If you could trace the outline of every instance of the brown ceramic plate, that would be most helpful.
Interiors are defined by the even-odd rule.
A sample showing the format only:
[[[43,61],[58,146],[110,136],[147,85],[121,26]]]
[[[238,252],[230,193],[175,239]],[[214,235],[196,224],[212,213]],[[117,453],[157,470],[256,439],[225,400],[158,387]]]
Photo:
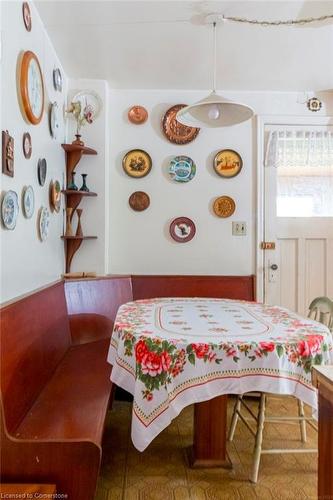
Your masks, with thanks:
[[[237,176],[240,172],[242,168],[243,164],[241,156],[235,151],[230,149],[226,149],[218,152],[214,159],[214,168],[217,174],[225,178],[231,178]]]
[[[61,201],[61,188],[60,184],[58,180],[54,181],[51,181],[50,186],[50,203],[51,207],[55,212],[59,213],[60,209]]]
[[[43,158],[38,160],[38,164],[37,168],[38,172],[38,179],[40,186],[44,186],[46,178],[47,170],[47,164],[46,159]]]
[[[168,109],[163,118],[162,127],[163,125],[163,131],[168,140],[173,143],[183,145],[192,142],[197,136],[200,130],[199,128],[192,127],[181,124],[176,120],[176,115],[178,111],[187,106],[184,104],[178,104]]]
[[[219,217],[225,218],[229,217],[234,213],[236,206],[235,202],[231,197],[227,196],[221,196],[214,201],[213,208],[214,213]]]
[[[32,27],[31,14],[28,2],[23,2],[22,7],[22,11],[24,23],[27,30],[28,31],[30,32]]]
[[[142,106],[137,105],[132,107],[131,107],[129,111],[128,112],[128,118],[131,123],[136,124],[141,124],[145,123],[148,117],[148,113],[146,109]]]
[[[31,137],[29,133],[24,133],[23,138],[23,150],[24,156],[26,159],[30,159],[32,152],[32,146]]]
[[[186,217],[178,217],[172,221],[170,225],[169,230],[171,236],[175,241],[183,243],[190,241],[194,237],[196,232],[196,228],[194,222],[190,219]]]
[[[130,151],[124,156],[122,164],[123,164],[123,168],[127,175],[131,176],[129,177],[140,178],[146,176],[150,171],[152,167],[152,161],[150,155],[146,152],[140,149],[136,149]]]
[[[132,209],[136,211],[143,211],[149,207],[150,203],[150,199],[147,193],[140,191],[139,191],[132,193],[132,194],[129,198],[129,204]]]

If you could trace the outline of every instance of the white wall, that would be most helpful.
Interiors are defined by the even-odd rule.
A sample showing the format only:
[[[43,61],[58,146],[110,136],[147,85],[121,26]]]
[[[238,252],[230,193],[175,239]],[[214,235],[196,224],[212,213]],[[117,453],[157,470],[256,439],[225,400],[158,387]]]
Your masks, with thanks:
[[[218,129],[202,129],[197,138],[188,145],[174,145],[165,138],[161,129],[161,119],[168,108],[177,103],[192,103],[204,97],[207,92],[167,90],[145,91],[122,91],[110,90],[110,250],[109,273],[209,274],[240,275],[255,273],[256,171],[256,152],[257,136],[255,119],[233,127]],[[257,115],[289,115],[287,122],[292,123],[292,116],[304,116],[304,121],[314,114],[307,110],[305,103],[305,94],[258,92],[247,93],[223,92],[225,97],[251,105]],[[134,179],[127,176],[122,169],[122,158],[127,151],[134,148],[144,149],[152,156],[153,166],[151,173],[142,179]],[[212,164],[216,152],[225,148],[235,149],[243,157],[243,169],[236,178],[224,179],[215,174]],[[197,164],[197,173],[193,180],[184,184],[171,181],[168,174],[168,165],[172,155],[189,155]],[[195,222],[197,230],[195,238],[187,243],[176,243],[170,238],[168,230],[171,220],[179,216],[187,216]],[[217,218],[212,211],[212,203],[215,197],[227,194],[235,199],[236,207],[234,215],[227,219]],[[150,208],[143,212],[135,212],[128,206],[128,199],[131,193],[138,190],[147,191],[151,200]],[[143,125],[132,125],[127,118],[127,110],[134,104],[144,105],[149,113],[149,120]],[[315,115],[333,115],[333,93],[316,94],[324,101],[323,109]],[[232,236],[232,221],[245,221],[247,225],[247,236]]]
[[[22,1],[8,2],[1,2],[2,12],[1,27],[2,33],[2,49],[1,70],[2,74],[1,89],[2,106],[1,115],[1,130],[8,130],[15,140],[15,170],[13,178],[1,174],[1,195],[10,190],[16,191],[19,198],[20,210],[16,227],[12,232],[0,227],[1,247],[1,303],[60,278],[64,268],[64,245],[60,238],[63,228],[62,209],[59,214],[51,213],[49,237],[46,242],[40,242],[38,235],[37,224],[39,207],[44,206],[49,207],[49,185],[51,180],[57,179],[62,183],[65,164],[65,157],[61,145],[65,137],[65,127],[62,117],[57,141],[50,136],[48,121],[48,104],[56,100],[60,109],[63,110],[67,84],[64,71],[41,22],[33,3],[29,1],[32,17],[32,32],[26,31],[22,17]],[[26,123],[20,110],[16,88],[16,66],[19,53],[30,49],[38,56],[44,77],[46,95],[44,116],[42,122],[36,126]],[[23,186],[32,185],[35,192],[35,213],[31,219],[26,219],[22,212],[21,198]],[[37,160],[44,157],[47,161],[47,175],[44,187],[39,186],[37,176]],[[60,67],[64,80],[62,95],[54,90],[52,80],[54,67]],[[22,148],[23,132],[29,132],[32,139],[32,157],[28,160],[24,158]]]

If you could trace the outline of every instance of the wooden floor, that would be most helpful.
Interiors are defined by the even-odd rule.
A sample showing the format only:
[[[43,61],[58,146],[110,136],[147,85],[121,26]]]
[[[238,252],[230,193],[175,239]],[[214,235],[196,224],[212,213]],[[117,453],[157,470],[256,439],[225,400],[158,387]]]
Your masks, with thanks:
[[[131,403],[115,401],[113,410],[109,414],[104,446],[104,457],[95,500],[175,500],[266,499],[288,500],[305,499],[316,499],[317,477],[317,455],[309,454],[277,455],[263,456],[257,485],[251,484],[248,480],[249,469],[252,459],[253,439],[246,428],[240,422],[236,431],[234,442],[228,444],[229,454],[235,467],[230,471],[217,469],[205,470],[193,470],[188,467],[184,450],[191,443],[193,407],[188,407],[153,442],[145,452],[140,453],[133,447],[130,437],[130,421]],[[290,446],[301,447],[298,425],[274,424],[267,424],[264,443],[268,446]],[[270,414],[297,413],[296,401],[291,398],[279,398],[271,397],[268,404]],[[309,428],[307,446],[312,447],[316,446],[316,432]],[[229,402],[230,414],[232,401]]]

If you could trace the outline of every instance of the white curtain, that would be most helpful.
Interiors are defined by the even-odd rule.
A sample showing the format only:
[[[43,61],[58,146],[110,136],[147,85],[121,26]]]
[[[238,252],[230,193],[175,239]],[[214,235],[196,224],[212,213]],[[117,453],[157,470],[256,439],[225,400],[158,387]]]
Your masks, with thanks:
[[[284,167],[333,167],[333,133],[326,131],[304,130],[278,130],[270,132],[266,153],[265,162],[265,166]]]

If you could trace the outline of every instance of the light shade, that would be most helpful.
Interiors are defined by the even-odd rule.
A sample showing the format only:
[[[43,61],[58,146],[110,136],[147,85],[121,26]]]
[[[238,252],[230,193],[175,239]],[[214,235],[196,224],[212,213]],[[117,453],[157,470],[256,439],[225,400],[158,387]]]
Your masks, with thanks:
[[[202,128],[212,128],[217,127],[230,126],[241,123],[249,119],[253,116],[254,112],[249,106],[231,101],[218,95],[213,91],[209,96],[201,100],[196,103],[183,108],[177,113],[176,118],[180,123],[188,126]]]

